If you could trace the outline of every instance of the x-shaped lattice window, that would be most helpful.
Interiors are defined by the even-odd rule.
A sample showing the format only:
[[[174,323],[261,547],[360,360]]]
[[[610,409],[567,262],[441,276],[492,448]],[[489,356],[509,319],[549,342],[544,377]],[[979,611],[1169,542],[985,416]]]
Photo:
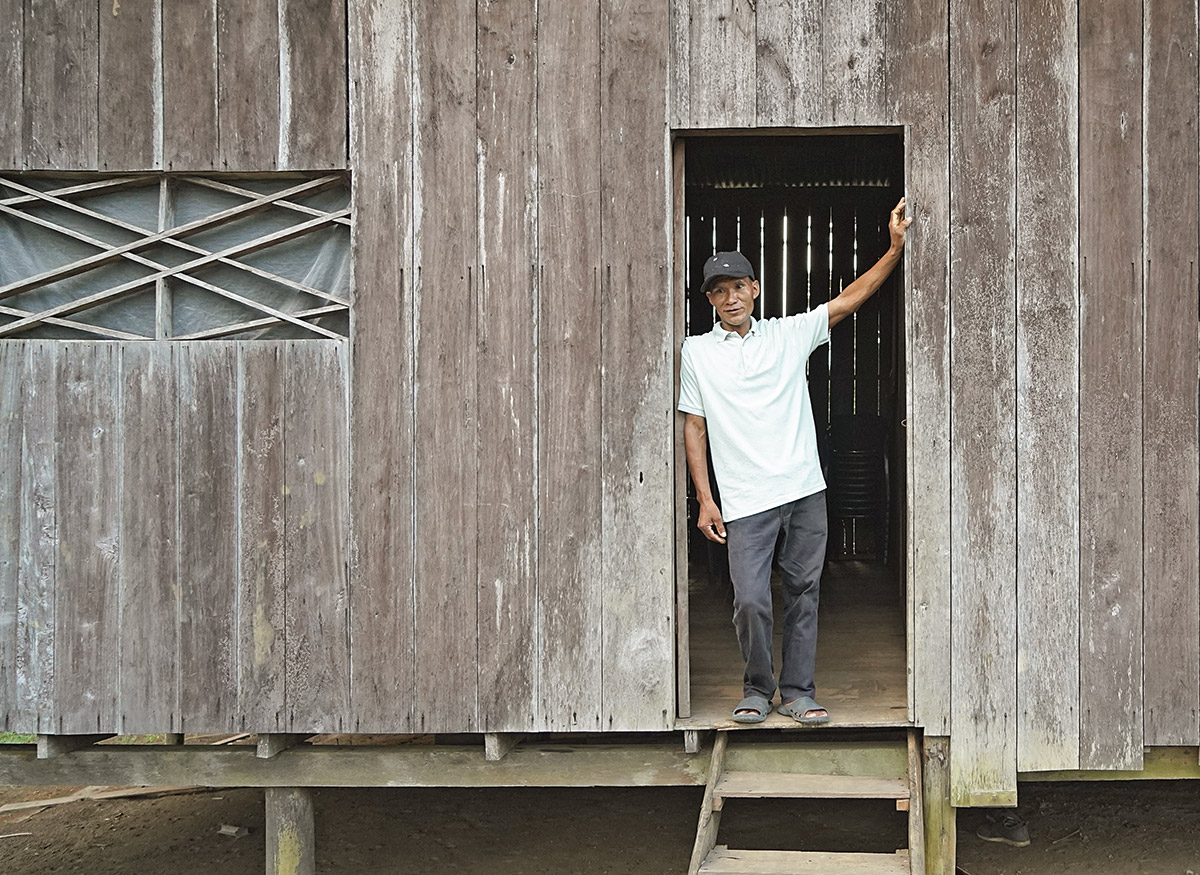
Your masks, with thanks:
[[[287,327],[295,337],[344,338],[349,306],[349,191],[346,177],[339,173],[304,179],[288,176],[251,180],[153,174],[87,180],[0,176],[0,233],[0,269],[0,338],[35,336],[49,327],[65,334],[49,336],[187,340],[244,336]],[[178,295],[187,299],[190,325],[173,311]],[[156,228],[147,227],[145,212],[157,207]],[[185,192],[188,202],[183,217],[176,214]],[[141,308],[119,305],[137,298]]]

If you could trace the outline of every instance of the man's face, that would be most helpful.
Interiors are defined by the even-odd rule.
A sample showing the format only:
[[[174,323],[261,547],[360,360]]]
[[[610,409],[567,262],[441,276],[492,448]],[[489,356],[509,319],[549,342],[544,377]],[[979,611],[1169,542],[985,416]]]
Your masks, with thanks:
[[[706,294],[723,325],[730,329],[736,329],[749,322],[752,316],[754,303],[759,294],[759,283],[746,277],[737,278],[723,277],[714,281]]]

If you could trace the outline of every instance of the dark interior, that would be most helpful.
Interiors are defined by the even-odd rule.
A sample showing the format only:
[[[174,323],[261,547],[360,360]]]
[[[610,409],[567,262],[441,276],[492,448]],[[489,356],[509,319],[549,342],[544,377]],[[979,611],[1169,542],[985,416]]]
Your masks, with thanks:
[[[835,296],[888,249],[888,214],[903,193],[903,141],[900,132],[805,135],[696,137],[686,140],[685,235],[688,298],[686,308],[687,333],[698,334],[712,329],[712,307],[699,292],[704,260],[716,250],[738,249],[753,263],[762,289],[755,317],[766,318],[802,313]],[[834,328],[830,343],[813,354],[809,363],[809,385],[828,491],[830,514],[829,561],[868,561],[884,565],[899,579],[903,566],[905,474],[902,279],[898,270],[857,314]],[[693,569],[715,579],[726,575],[724,549],[705,540],[694,526],[696,507],[689,480],[689,554]]]

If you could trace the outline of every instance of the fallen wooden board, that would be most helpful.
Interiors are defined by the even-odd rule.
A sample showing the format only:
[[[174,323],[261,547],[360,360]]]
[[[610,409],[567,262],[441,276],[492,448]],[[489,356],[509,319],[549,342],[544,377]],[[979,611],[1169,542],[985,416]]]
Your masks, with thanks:
[[[9,803],[0,806],[0,813],[32,809],[41,809],[79,801],[171,795],[204,791],[210,788],[198,786],[169,786],[167,787],[146,787],[124,788],[86,787],[69,796]]]

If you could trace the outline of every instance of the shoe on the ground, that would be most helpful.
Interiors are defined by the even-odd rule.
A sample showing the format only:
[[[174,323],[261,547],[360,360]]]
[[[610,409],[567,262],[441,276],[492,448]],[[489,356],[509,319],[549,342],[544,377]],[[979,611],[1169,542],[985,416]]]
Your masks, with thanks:
[[[1020,818],[1012,814],[988,815],[988,819],[977,829],[976,835],[986,841],[1003,843],[1016,847],[1026,847],[1031,843],[1027,824]]]

